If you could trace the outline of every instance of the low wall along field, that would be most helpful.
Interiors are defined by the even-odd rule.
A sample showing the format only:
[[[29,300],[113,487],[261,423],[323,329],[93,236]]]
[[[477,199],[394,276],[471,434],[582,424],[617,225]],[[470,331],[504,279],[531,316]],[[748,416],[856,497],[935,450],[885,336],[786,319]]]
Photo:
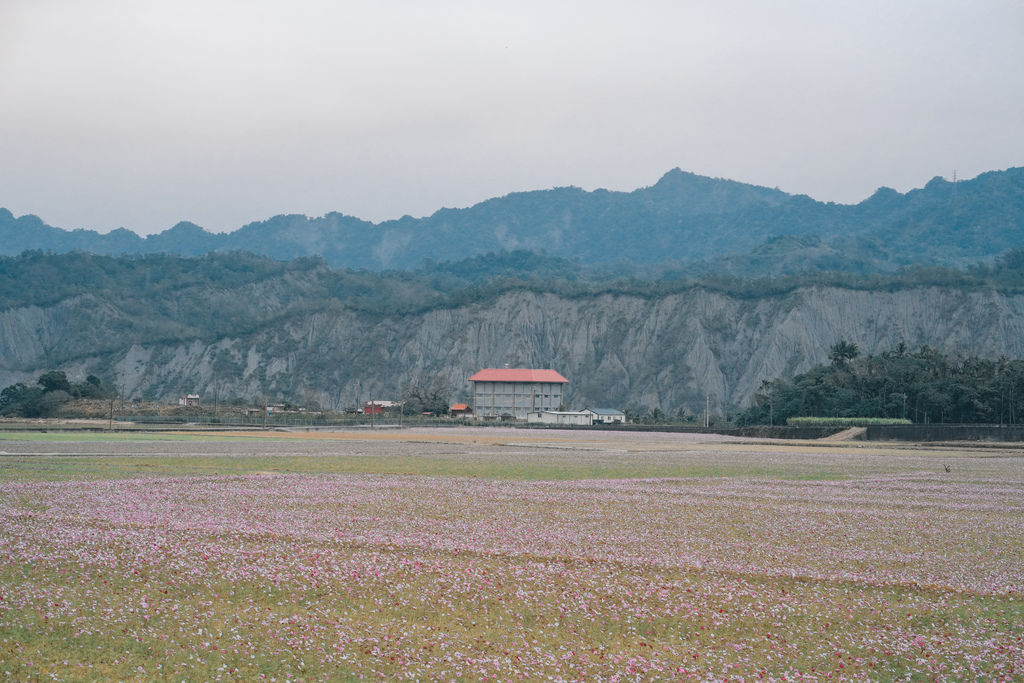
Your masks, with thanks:
[[[768,442],[694,434],[528,431],[495,428],[287,435],[0,435],[0,670],[12,680],[289,679],[400,678],[645,680],[653,678],[1020,679],[1024,672],[1024,450],[927,449],[905,445]]]

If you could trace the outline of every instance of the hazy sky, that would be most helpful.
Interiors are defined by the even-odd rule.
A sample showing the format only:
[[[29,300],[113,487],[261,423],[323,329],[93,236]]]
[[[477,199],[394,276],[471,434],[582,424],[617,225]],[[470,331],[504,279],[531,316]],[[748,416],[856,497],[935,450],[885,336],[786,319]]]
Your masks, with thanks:
[[[1024,2],[1020,0],[806,0],[454,1],[0,0],[0,205],[62,227],[157,232],[186,219],[218,232],[281,213],[320,215],[333,210],[376,221],[464,206],[509,192],[566,185],[624,190],[650,185],[672,167],[847,203],[860,201],[884,184],[905,192],[938,175],[967,177],[1024,163]]]

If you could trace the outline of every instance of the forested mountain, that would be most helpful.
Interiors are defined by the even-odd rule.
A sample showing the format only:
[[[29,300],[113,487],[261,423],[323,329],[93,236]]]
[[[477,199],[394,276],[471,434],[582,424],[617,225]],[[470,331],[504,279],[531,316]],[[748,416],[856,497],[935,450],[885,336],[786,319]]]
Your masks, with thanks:
[[[855,343],[869,357],[905,344],[912,350],[926,345],[952,357],[1024,358],[1024,168],[1013,168],[953,184],[937,178],[906,195],[884,188],[857,205],[828,204],[774,190],[672,170],[653,186],[626,193],[565,188],[507,195],[468,208],[374,224],[334,212],[318,219],[283,215],[224,234],[212,234],[188,222],[144,239],[125,229],[102,235],[85,230],[65,231],[0,209],[0,269],[0,386],[27,382],[48,371],[64,371],[71,382],[83,383],[91,376],[121,388],[130,396],[167,400],[192,391],[206,397],[272,398],[342,409],[369,398],[395,398],[415,382],[447,386],[455,398],[466,398],[466,378],[481,367],[509,364],[556,368],[571,380],[566,397],[573,408],[594,404],[698,413],[709,395],[716,414],[735,414],[749,406],[763,382],[810,371],[840,339]]]
[[[411,269],[493,253],[525,251],[622,274],[656,278],[681,273],[728,273],[743,277],[839,269],[857,273],[890,272],[908,264],[962,266],[991,257],[1024,244],[1024,168],[1011,168],[953,184],[937,177],[921,189],[902,194],[885,187],[855,206],[824,203],[782,191],[672,170],[652,186],[630,192],[586,191],[572,187],[512,194],[463,209],[443,209],[424,219],[408,217],[376,224],[334,212],[316,219],[298,215],[277,216],[226,234],[212,234],[191,223],[181,223],[162,233],[143,238],[123,228],[104,235],[88,230],[65,231],[48,226],[35,216],[16,217],[0,208],[0,254],[15,255],[29,248],[58,253],[76,250],[100,254],[165,253],[192,256],[218,251],[249,250],[280,260],[319,255],[329,266],[375,270]]]
[[[237,252],[192,258],[156,255],[127,257],[31,254],[0,258],[0,386],[32,382],[45,371],[63,371],[73,383],[95,376],[135,397],[168,400],[192,391],[211,401],[218,397],[267,398],[343,409],[363,400],[399,397],[411,384],[428,382],[448,387],[454,399],[467,397],[466,379],[479,368],[506,364],[554,368],[570,379],[566,400],[574,407],[592,405],[700,412],[708,395],[717,414],[735,413],[748,403],[764,380],[791,376],[827,360],[829,346],[846,339],[870,355],[904,343],[914,350],[926,344],[951,354],[1024,358],[1024,251],[1014,251],[991,264],[962,271],[918,268],[893,275],[866,277],[836,274],[756,280],[715,277],[670,280],[592,279],[580,265],[520,252],[432,266],[419,272],[376,273],[332,269],[319,257],[282,262]]]

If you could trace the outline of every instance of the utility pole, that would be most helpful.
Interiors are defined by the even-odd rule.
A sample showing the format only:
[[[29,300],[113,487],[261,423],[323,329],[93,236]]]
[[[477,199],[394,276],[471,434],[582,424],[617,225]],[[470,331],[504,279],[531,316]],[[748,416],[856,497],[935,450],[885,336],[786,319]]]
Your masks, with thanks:
[[[708,428],[710,423],[709,421],[710,401],[710,396],[706,394],[706,401],[705,420],[704,424],[705,428]]]

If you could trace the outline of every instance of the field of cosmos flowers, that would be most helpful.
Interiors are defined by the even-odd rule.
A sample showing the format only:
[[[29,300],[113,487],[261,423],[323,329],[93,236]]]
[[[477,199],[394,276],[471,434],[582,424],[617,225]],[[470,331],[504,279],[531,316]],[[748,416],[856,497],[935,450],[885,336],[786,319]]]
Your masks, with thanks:
[[[850,443],[772,443],[696,435],[574,432],[470,428],[368,433],[212,435],[0,435],[0,678],[14,680],[196,680],[455,679],[480,680],[825,679],[1020,680],[1024,675],[1024,450],[993,447],[936,448]]]

